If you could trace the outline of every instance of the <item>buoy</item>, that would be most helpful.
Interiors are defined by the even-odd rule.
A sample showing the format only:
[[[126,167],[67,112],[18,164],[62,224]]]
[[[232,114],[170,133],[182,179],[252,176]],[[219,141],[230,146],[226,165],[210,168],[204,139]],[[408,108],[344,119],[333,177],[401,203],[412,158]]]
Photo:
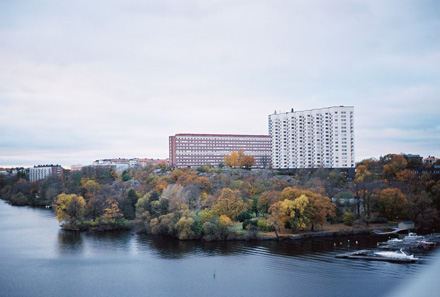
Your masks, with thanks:
[[[215,273],[216,275],[215,269],[215,267],[213,273],[213,278],[215,278]]]

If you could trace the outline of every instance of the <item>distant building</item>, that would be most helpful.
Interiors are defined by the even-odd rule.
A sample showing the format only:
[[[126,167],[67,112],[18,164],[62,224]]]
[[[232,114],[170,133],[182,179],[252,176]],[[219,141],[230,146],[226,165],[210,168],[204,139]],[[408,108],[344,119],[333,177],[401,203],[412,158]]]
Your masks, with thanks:
[[[256,167],[268,167],[270,164],[270,135],[246,135],[224,134],[188,134],[178,134],[169,137],[169,161],[171,166],[180,167],[199,167],[208,164],[213,166],[217,166],[224,161],[224,157],[243,148],[245,154],[254,156],[255,164]]]
[[[137,166],[145,167],[149,164],[153,165],[154,166],[162,163],[168,165],[168,164],[167,160],[165,160],[155,159],[157,160],[144,158],[143,159],[137,158],[125,159],[127,158],[114,158],[112,159],[104,159],[96,160],[93,162],[93,166],[107,166],[113,168],[118,172],[121,173],[130,168],[139,167]]]
[[[155,159],[141,158],[143,159],[139,159],[139,166],[143,167],[152,166],[156,166],[160,164],[165,164],[163,165],[168,166],[168,161],[165,159]]]
[[[71,170],[74,171],[79,171],[85,166],[78,164],[76,165],[71,165]]]
[[[346,168],[354,170],[355,166],[355,153],[354,149],[355,145],[354,130],[354,107],[350,106],[337,106],[324,108],[301,111],[294,111],[283,113],[276,113],[269,115],[269,133],[272,137],[271,150],[272,167],[279,169],[320,168]]]
[[[414,172],[419,178],[423,176],[421,175],[428,174],[432,180],[436,181],[440,180],[440,166],[434,165],[434,167],[432,168],[427,168],[421,167],[409,169],[413,172]]]
[[[48,176],[56,174],[61,174],[63,170],[61,166],[59,165],[54,165],[50,164],[52,165],[41,165],[33,166],[35,167],[29,169],[29,181],[31,182],[42,179],[46,178]]]
[[[412,167],[415,166],[420,166],[424,163],[422,163],[423,159],[424,158],[419,155],[411,154],[403,154],[403,156],[406,160],[408,162],[408,166]]]
[[[401,229],[414,229],[415,227],[415,223],[412,221],[402,221],[398,224],[398,228]]]
[[[427,158],[423,159],[423,163],[426,165],[433,165],[438,159],[433,156],[428,156]]]
[[[23,174],[25,174],[25,168],[23,167],[14,167],[16,168],[11,168],[11,175],[14,176],[15,176],[20,173]]]

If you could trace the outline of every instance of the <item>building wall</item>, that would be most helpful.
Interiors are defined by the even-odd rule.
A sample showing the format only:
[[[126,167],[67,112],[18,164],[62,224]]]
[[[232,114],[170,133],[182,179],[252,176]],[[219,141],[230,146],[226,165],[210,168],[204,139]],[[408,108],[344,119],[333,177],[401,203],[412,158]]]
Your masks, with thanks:
[[[216,166],[223,162],[224,156],[243,148],[245,155],[253,155],[255,159],[255,166],[260,167],[267,167],[270,163],[270,135],[239,135],[217,134],[177,134],[169,137],[169,159],[172,166],[181,167],[196,167],[208,164]]]
[[[314,168],[318,167],[329,168],[355,168],[355,163],[354,146],[355,142],[354,137],[354,107],[350,106],[338,106],[311,110],[281,113],[269,115],[269,133],[272,137],[271,148],[271,153],[272,167],[282,169],[305,168]]]
[[[29,170],[29,181],[32,182],[38,180],[43,179],[50,175],[57,174],[61,174],[62,170],[61,166],[57,165],[54,166],[50,165],[37,165],[39,166],[35,166]]]

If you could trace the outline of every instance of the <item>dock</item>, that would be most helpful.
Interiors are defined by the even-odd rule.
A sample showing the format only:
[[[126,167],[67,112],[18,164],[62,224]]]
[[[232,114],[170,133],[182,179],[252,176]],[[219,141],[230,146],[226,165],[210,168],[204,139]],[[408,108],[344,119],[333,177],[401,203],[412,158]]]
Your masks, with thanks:
[[[387,231],[379,230],[374,230],[371,232],[377,235],[388,235],[397,234],[406,231],[406,232],[410,229],[406,228],[392,228]]]
[[[336,258],[352,259],[356,259],[372,261],[383,261],[397,263],[414,263],[420,261],[419,259],[404,259],[385,257],[377,256],[370,250],[360,250],[356,251],[342,254],[336,255]]]

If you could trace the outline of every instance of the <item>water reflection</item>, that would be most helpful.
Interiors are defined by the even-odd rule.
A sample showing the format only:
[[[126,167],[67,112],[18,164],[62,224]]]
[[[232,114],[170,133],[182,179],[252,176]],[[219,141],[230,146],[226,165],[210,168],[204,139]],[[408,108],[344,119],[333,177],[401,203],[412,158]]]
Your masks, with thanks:
[[[427,265],[358,261],[334,258],[336,254],[355,249],[375,248],[376,241],[382,241],[387,238],[376,239],[363,236],[340,237],[286,242],[220,242],[180,241],[176,239],[125,232],[71,232],[60,230],[56,218],[44,209],[17,208],[0,204],[0,264],[0,296],[107,296],[213,296],[274,296],[278,297],[299,296],[355,296],[359,297],[384,296],[393,288],[417,276],[418,272]],[[346,247],[349,239],[352,246]],[[217,274],[213,279],[214,267]]]
[[[58,234],[58,254],[63,255],[97,254],[118,252],[119,251],[126,252],[130,250],[131,246],[131,242],[133,238],[133,233],[124,231],[106,232],[91,232],[93,231],[85,232],[60,230]]]
[[[349,250],[362,249],[374,247],[376,243],[375,239],[367,236],[328,238],[288,241],[279,242],[273,241],[214,241],[210,242],[198,241],[181,241],[173,238],[156,236],[143,234],[136,234],[137,248],[139,252],[152,251],[160,257],[174,259],[183,258],[188,255],[192,256],[196,254],[208,256],[246,254],[268,254],[286,257],[310,257],[310,254],[320,255],[323,253],[339,253]],[[350,245],[348,248],[348,241],[350,241]]]
[[[84,243],[83,241],[81,232],[77,231],[70,231],[60,230],[58,234],[58,252],[60,255],[81,254],[83,253],[84,249]]]

